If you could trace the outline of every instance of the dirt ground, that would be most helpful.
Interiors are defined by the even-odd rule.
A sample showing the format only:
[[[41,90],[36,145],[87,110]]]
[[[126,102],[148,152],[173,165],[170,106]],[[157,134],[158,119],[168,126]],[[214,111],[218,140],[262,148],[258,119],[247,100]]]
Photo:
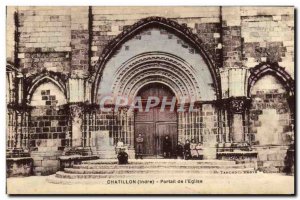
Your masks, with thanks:
[[[183,178],[171,180],[161,177],[161,179],[152,181],[151,176],[147,181],[132,180],[128,180],[125,182],[122,180],[108,180],[101,184],[55,184],[47,182],[47,176],[37,176],[13,178],[7,178],[7,193],[10,194],[294,194],[294,177],[281,174],[270,174],[258,173],[256,174],[224,175],[211,175],[193,179],[187,179]]]

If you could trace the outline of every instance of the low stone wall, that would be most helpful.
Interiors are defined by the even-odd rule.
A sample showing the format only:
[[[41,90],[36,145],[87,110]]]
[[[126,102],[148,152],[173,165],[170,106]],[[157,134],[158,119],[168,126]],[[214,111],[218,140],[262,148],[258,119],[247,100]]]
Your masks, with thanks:
[[[217,152],[217,159],[222,160],[235,160],[237,164],[240,164],[249,163],[253,164],[254,169],[257,169],[257,160],[258,152],[254,151],[247,151],[235,150],[233,151],[229,151]]]
[[[31,156],[33,159],[33,174],[36,175],[48,175],[53,174],[59,170],[60,165],[59,161],[59,157],[62,155],[62,151],[51,151],[45,152],[33,151],[32,153],[31,151]]]
[[[284,172],[285,164],[285,159],[287,155],[288,146],[253,146],[252,148],[258,152],[258,160],[257,165],[258,163],[258,169],[266,173],[277,173]]]
[[[7,158],[6,161],[6,167],[7,165],[6,173],[7,177],[25,176],[29,176],[32,175],[33,163],[33,159],[30,157],[20,157],[18,158]]]

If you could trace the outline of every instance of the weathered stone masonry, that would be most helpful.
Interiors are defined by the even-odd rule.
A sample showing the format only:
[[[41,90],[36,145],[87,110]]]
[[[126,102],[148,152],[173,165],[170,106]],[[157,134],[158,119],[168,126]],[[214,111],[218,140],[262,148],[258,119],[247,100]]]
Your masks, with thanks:
[[[134,152],[134,112],[129,112],[125,106],[117,112],[100,113],[98,102],[100,96],[106,93],[112,93],[118,95],[135,95],[139,89],[149,83],[159,82],[169,87],[178,96],[193,96],[199,111],[195,113],[178,113],[178,140],[193,139],[202,142],[206,148],[204,159],[219,158],[218,153],[232,147],[237,147],[247,143],[253,150],[258,152],[257,158],[259,170],[279,172],[284,170],[287,149],[293,144],[294,124],[294,7],[288,7],[150,7],[146,8],[134,7],[92,7],[7,7],[7,63],[6,67],[7,87],[7,130],[6,134],[8,157],[20,157],[33,159],[32,171],[28,170],[28,166],[15,174],[51,174],[59,169],[59,157],[67,152],[74,151],[86,155],[99,155],[96,145],[96,133],[100,131],[108,131],[113,144],[119,138],[123,138],[130,152]]]

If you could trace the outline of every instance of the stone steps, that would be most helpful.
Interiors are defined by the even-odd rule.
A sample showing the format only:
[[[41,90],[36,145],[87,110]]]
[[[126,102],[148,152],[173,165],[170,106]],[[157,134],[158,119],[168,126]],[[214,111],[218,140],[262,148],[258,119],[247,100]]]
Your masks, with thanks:
[[[202,174],[207,173],[205,174],[218,173],[220,171],[232,173],[233,172],[237,172],[241,171],[241,172],[254,170],[252,168],[232,169],[211,169],[213,168],[205,169],[199,169],[191,168],[181,169],[175,168],[171,169],[167,168],[159,168],[139,169],[83,169],[65,168],[64,172],[67,174],[102,174],[113,174],[111,175],[120,174],[149,174],[175,174],[180,173],[184,174],[189,173],[197,173]]]
[[[255,169],[254,171],[253,168],[246,168],[242,169],[238,169],[216,170],[209,169],[203,170],[196,170],[192,169],[188,170],[167,170],[169,169],[161,170],[135,170],[137,171],[129,170],[117,170],[119,171],[111,170],[106,170],[108,171],[100,170],[102,171],[96,170],[83,171],[79,170],[68,170],[63,172],[61,171],[57,172],[56,175],[57,178],[83,179],[88,179],[111,178],[124,178],[128,177],[132,178],[133,176],[140,177],[165,177],[167,173],[168,174],[172,176],[174,176],[174,174],[180,174],[183,176],[187,174],[193,174],[191,175],[200,174],[244,174],[255,173]]]
[[[147,180],[152,179],[156,181],[163,179],[171,179],[194,178],[212,175],[252,174],[256,173],[255,167],[254,163],[236,164],[236,161],[212,160],[188,160],[166,159],[159,159],[129,160],[129,164],[125,165],[118,165],[116,159],[99,159],[97,160],[92,160],[84,161],[80,164],[75,165],[71,168],[65,168],[64,171],[59,171],[53,176],[48,177],[48,181],[52,183],[74,184],[79,183],[87,183],[87,180],[91,180],[88,183],[105,183],[110,180],[120,179],[121,180],[138,180],[143,179]]]

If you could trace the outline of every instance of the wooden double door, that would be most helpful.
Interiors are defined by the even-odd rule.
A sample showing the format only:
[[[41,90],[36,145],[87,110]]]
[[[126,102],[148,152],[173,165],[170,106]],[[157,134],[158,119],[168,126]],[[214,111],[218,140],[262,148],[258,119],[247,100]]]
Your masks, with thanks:
[[[170,108],[168,107],[162,111],[160,110],[160,106],[148,110],[148,112],[135,112],[135,139],[141,133],[144,139],[144,143],[143,154],[146,156],[156,158],[163,156],[163,140],[167,134],[172,142],[172,150],[175,154],[175,150],[177,143],[178,136],[177,127],[177,113],[174,111],[170,111]],[[155,85],[147,88],[140,94],[143,100],[150,94],[160,97],[167,96],[169,97],[173,95],[166,87],[160,86]]]
[[[177,120],[176,113],[171,113],[167,111],[163,112],[160,112],[159,109],[153,109],[148,112],[140,112],[136,113],[135,132],[135,136],[136,138],[140,132],[144,139],[144,145],[143,154],[147,156],[154,157],[159,157],[163,155],[163,140],[167,134],[172,142],[172,149],[174,153],[177,142]]]

